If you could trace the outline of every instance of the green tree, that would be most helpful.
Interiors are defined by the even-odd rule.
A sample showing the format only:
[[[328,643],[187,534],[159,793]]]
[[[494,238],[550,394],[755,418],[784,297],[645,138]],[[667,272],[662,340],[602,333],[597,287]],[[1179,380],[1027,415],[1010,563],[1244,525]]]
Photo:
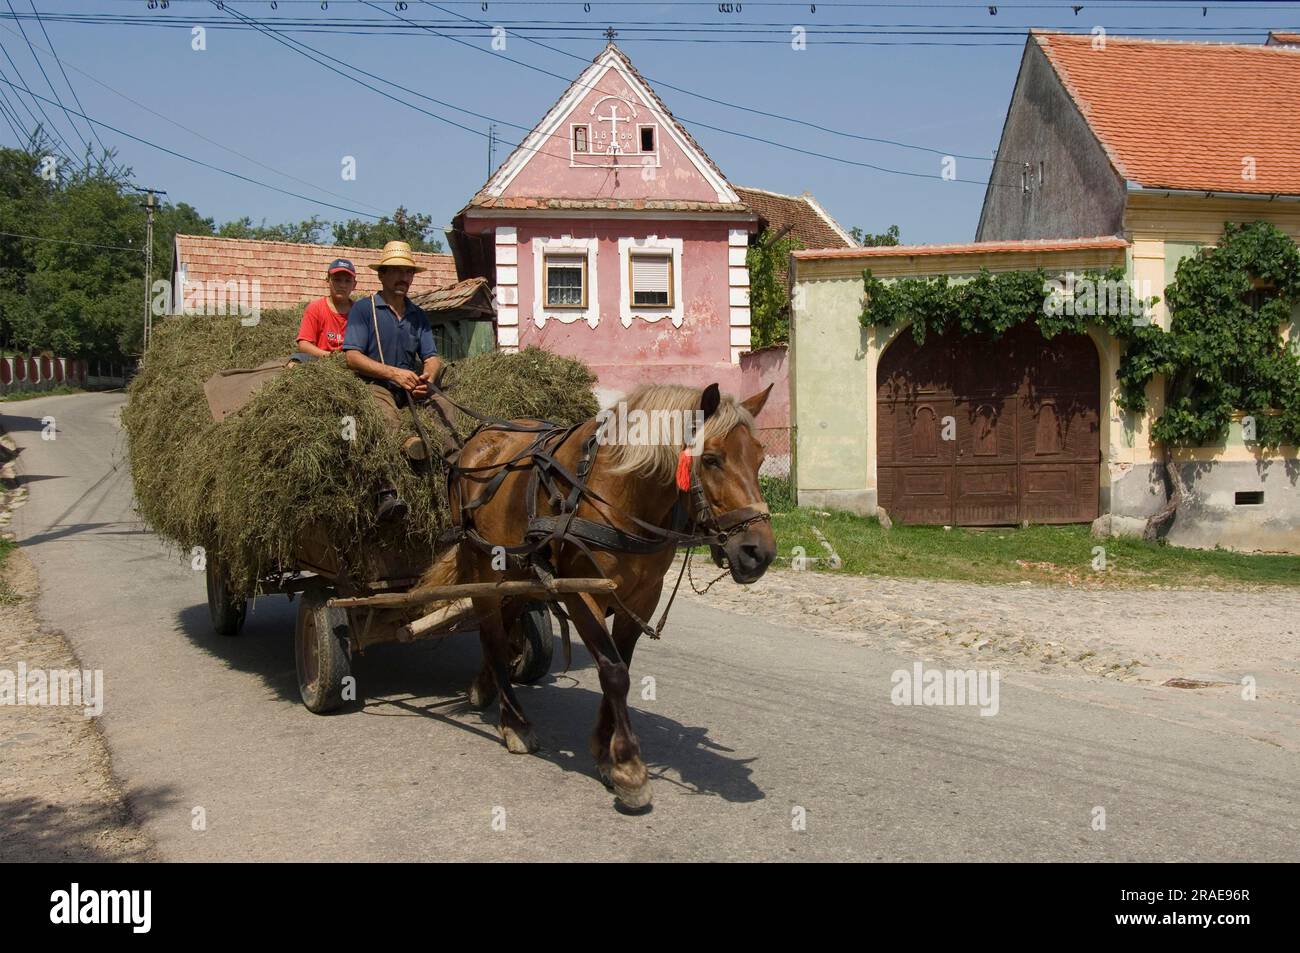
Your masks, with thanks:
[[[784,237],[773,241],[766,239],[748,249],[746,258],[750,279],[751,347],[758,348],[788,341],[790,313],[786,276],[786,270],[790,253],[802,245],[794,237]]]
[[[239,219],[224,223],[217,230],[217,235],[224,238],[247,239],[295,243],[319,244],[329,224],[316,216],[296,223],[290,223],[267,225],[265,220],[254,226],[250,217],[245,216]]]
[[[408,242],[414,252],[442,253],[444,249],[442,242],[432,235],[435,229],[432,217],[427,214],[409,211],[400,205],[391,216],[384,216],[376,222],[354,219],[335,224],[332,228],[335,244],[367,248],[382,248],[387,242],[397,240]]]
[[[863,247],[896,246],[900,244],[900,231],[899,226],[895,224],[888,227],[885,232],[876,234],[866,232],[861,226],[853,226],[850,230],[850,235],[857,244]]]

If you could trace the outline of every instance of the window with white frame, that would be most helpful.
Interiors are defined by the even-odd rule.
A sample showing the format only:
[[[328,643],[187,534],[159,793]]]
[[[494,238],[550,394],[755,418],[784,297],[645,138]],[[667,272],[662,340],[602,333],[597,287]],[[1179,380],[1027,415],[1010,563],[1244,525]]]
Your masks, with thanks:
[[[572,127],[573,151],[576,153],[589,153],[589,128],[584,125],[575,125]]]
[[[545,288],[545,303],[547,307],[560,308],[587,308],[587,259],[585,255],[558,255],[546,254],[544,258]]]
[[[630,253],[629,258],[629,283],[632,307],[672,308],[674,303],[672,253]]]

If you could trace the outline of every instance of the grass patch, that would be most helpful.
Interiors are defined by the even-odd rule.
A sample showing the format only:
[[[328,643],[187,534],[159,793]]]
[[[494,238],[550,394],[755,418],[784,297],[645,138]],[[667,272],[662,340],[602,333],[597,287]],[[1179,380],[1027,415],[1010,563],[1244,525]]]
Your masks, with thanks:
[[[809,557],[828,555],[812,531],[814,527],[822,533],[842,560],[841,573],[996,583],[1032,582],[1107,588],[1182,587],[1222,587],[1246,585],[1300,585],[1300,556],[1244,554],[1220,550],[1194,550],[1124,538],[1096,539],[1090,535],[1088,525],[942,529],[925,526],[897,526],[887,531],[875,520],[844,513],[823,514],[806,508],[773,515],[779,555],[789,557],[794,546],[802,546]],[[1104,570],[1093,569],[1100,556],[1104,556]],[[811,568],[826,570],[824,562]]]
[[[0,536],[0,606],[10,606],[22,601],[22,596],[14,590],[7,578],[8,559],[15,547],[14,541]]]
[[[15,402],[50,396],[86,393],[87,391],[82,388],[65,385],[60,385],[55,387],[43,390],[17,391],[0,396],[0,402]]]

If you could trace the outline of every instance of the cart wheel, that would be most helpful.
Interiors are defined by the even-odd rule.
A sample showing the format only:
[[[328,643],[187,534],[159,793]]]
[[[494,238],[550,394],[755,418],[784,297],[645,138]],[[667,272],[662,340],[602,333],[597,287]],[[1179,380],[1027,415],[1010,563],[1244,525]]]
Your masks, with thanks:
[[[554,631],[549,610],[545,603],[529,601],[512,630],[511,643],[516,652],[511,668],[512,681],[518,684],[532,684],[550,672],[554,647]]]
[[[327,607],[328,592],[317,587],[304,592],[299,602],[295,634],[295,662],[300,693],[305,707],[313,713],[324,714],[338,709],[343,703],[343,682],[350,674],[350,652],[348,642],[348,624],[345,610]]]
[[[232,595],[228,587],[225,574],[217,561],[212,558],[207,558],[206,565],[207,600],[212,627],[219,634],[227,637],[238,635],[245,621],[246,609],[246,600]]]

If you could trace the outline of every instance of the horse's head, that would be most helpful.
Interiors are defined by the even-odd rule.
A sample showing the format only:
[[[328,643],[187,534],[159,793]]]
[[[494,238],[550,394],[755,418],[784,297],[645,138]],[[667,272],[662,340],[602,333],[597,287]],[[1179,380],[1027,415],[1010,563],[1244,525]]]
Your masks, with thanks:
[[[726,541],[709,545],[715,562],[720,566],[725,555],[732,578],[739,583],[752,583],[762,576],[775,557],[776,543],[757,477],[766,452],[744,420],[733,421],[729,426],[720,426],[730,415],[717,413],[722,402],[717,383],[702,390],[700,408],[704,422],[699,432],[694,463],[693,505],[699,529],[720,534]],[[765,404],[771,389],[766,389],[736,404],[752,419],[757,416]]]

